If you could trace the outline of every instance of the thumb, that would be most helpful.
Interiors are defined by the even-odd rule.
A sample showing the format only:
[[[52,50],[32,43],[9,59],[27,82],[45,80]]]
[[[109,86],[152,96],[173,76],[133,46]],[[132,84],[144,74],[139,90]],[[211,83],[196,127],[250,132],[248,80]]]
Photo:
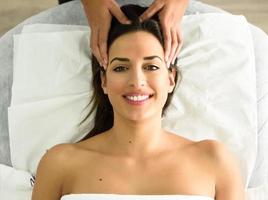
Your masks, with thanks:
[[[116,17],[119,22],[123,24],[131,24],[131,22],[125,15],[120,8],[118,4],[114,1],[109,9],[109,10],[114,17]]]

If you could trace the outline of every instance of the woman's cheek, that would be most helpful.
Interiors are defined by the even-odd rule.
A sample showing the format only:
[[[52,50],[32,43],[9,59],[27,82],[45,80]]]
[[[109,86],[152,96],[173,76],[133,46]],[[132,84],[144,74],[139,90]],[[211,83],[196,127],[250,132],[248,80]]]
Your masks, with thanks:
[[[124,87],[126,87],[126,84],[123,82],[125,82],[123,78],[122,77],[110,75],[108,79],[107,80],[107,89],[112,93],[118,94],[122,94],[122,91],[124,91]]]

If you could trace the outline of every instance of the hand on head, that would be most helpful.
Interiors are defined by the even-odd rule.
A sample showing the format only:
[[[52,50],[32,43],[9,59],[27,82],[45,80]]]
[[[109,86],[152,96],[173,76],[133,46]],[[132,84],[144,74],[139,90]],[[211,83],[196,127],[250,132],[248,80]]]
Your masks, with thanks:
[[[123,24],[127,24],[131,23],[125,15],[121,10],[120,7],[115,0],[82,0],[91,30],[91,36],[90,41],[92,52],[97,59],[101,66],[102,66],[106,69],[108,65],[107,45],[107,41],[109,30],[111,25],[112,15],[117,18],[118,21]],[[155,0],[147,10],[140,16],[140,20],[143,21],[151,17],[158,12],[161,27],[162,27],[165,45],[165,59],[168,65],[172,62],[174,64],[176,58],[182,46],[182,39],[180,25],[181,20],[186,8],[188,4],[188,0]]]
[[[94,55],[97,59],[101,66],[103,66],[106,68],[108,60],[107,55],[107,40],[112,18],[112,15],[117,18],[118,21],[123,24],[127,24],[131,23],[125,15],[121,10],[120,7],[115,0],[82,0],[83,6],[88,19],[89,25],[91,29],[91,35],[90,42],[92,51]]]
[[[165,60],[167,63],[168,67],[170,63],[174,64],[175,60],[178,55],[183,43],[182,38],[180,24],[182,18],[184,14],[186,8],[188,4],[188,0],[155,0],[147,10],[140,16],[140,20],[141,22],[149,18],[150,18],[158,12],[159,19],[160,23],[163,33],[165,45]]]

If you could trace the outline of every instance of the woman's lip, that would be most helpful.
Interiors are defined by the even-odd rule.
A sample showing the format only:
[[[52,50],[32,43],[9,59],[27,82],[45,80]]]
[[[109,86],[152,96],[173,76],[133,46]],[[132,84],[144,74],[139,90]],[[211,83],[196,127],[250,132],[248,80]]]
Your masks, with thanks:
[[[126,98],[126,96],[123,96],[123,97],[127,102],[128,103],[132,105],[141,105],[145,103],[147,101],[153,96],[155,96],[153,94],[148,96],[150,97],[149,98],[139,101],[134,101],[130,99]]]
[[[128,96],[147,96],[148,95],[150,99],[154,94],[134,94],[136,95],[130,94],[125,95],[127,94],[123,95],[124,99],[125,98]]]

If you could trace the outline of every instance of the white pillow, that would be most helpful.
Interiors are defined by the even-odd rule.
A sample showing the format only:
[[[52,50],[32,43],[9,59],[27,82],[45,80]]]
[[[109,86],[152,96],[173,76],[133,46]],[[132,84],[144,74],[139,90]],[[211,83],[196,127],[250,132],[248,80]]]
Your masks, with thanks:
[[[26,33],[15,36],[14,63],[14,67],[11,104],[8,110],[11,159],[12,165],[19,169],[27,170],[34,174],[40,159],[46,150],[59,143],[70,142],[74,142],[82,138],[87,132],[85,125],[91,125],[92,115],[80,128],[78,125],[85,115],[89,112],[89,108],[85,109],[91,97],[91,62],[89,58],[88,43],[88,32],[82,31],[74,31],[70,32],[36,33]]]
[[[224,142],[237,157],[239,161],[243,176],[247,184],[255,163],[257,143],[256,137],[257,127],[256,87],[254,57],[251,37],[245,17],[226,14],[204,14],[184,16],[182,23],[182,27],[184,42],[179,58],[183,78],[181,83],[177,89],[166,116],[163,120],[163,127],[188,138],[195,140],[210,138]],[[15,37],[14,62],[14,75],[12,91],[12,103],[8,110],[9,118],[9,127],[11,150],[11,160],[14,167],[35,173],[38,162],[47,149],[59,143],[74,142],[82,138],[92,126],[92,117],[79,128],[78,124],[89,110],[82,111],[90,100],[91,94],[91,63],[89,59],[89,30],[79,27],[74,30],[62,25],[40,25],[25,26],[25,32]],[[47,33],[30,33],[40,29]],[[86,131],[86,124],[90,125]]]

